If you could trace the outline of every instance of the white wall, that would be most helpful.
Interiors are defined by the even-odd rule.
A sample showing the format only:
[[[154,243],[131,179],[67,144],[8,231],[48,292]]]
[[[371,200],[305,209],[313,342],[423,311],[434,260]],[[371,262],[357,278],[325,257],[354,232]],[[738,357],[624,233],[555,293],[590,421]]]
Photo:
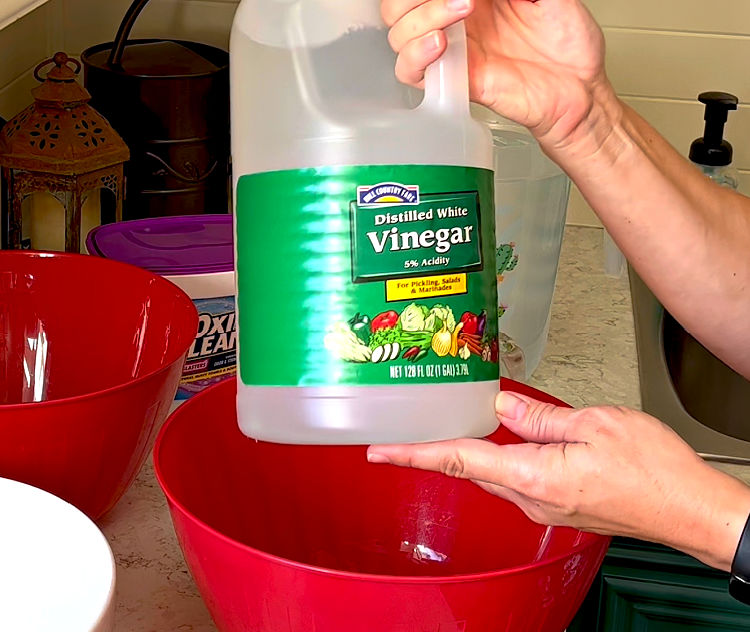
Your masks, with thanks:
[[[228,47],[229,33],[235,10],[239,0],[151,0],[142,13],[133,30],[133,37],[173,37],[199,41],[225,48]],[[68,53],[77,54],[89,46],[113,40],[120,22],[132,0],[63,0],[65,5],[64,30],[64,44]]]
[[[0,31],[0,116],[8,119],[33,101],[29,91],[38,84],[33,78],[33,69],[39,62],[52,56],[61,43],[59,26],[62,20],[63,0],[49,0],[51,1]]]
[[[38,83],[33,79],[32,72],[36,64],[60,50],[76,56],[89,46],[114,39],[118,27],[131,1],[127,0],[49,0],[49,2],[0,31],[0,116],[8,119],[33,101],[29,91]],[[151,0],[133,30],[134,37],[181,37],[227,48],[230,26],[238,0]]]
[[[608,44],[607,65],[618,93],[661,131],[680,152],[687,153],[690,142],[702,132],[702,107],[696,100],[697,93],[708,90],[730,91],[738,95],[742,103],[740,112],[732,113],[726,135],[736,148],[736,164],[741,170],[741,187],[750,194],[750,71],[745,65],[750,57],[750,2],[733,0],[588,0],[589,7],[604,28]],[[0,116],[9,117],[30,101],[29,89],[35,85],[30,73],[36,63],[60,49],[76,55],[88,46],[112,39],[131,0],[50,0],[50,2],[0,33]],[[237,0],[151,0],[136,26],[134,35],[183,37],[225,47]],[[574,192],[569,215],[569,222],[598,225],[596,219],[578,194]]]
[[[611,79],[622,98],[649,120],[685,156],[693,139],[703,135],[703,107],[695,98],[702,91],[717,90],[735,93],[741,100],[740,111],[731,113],[726,135],[735,148],[735,165],[741,169],[741,191],[750,195],[750,68],[747,61],[750,57],[750,3],[741,0],[588,0],[587,4],[604,29],[607,42],[607,66]],[[598,221],[580,196],[574,191],[569,212],[569,222],[598,225]]]

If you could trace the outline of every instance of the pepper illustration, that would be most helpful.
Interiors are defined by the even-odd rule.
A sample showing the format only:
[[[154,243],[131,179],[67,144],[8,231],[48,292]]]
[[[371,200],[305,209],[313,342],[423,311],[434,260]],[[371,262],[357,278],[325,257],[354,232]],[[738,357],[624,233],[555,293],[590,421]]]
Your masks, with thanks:
[[[363,344],[368,345],[370,340],[370,320],[368,316],[357,313],[353,318],[348,321],[349,326],[352,332],[361,340]]]
[[[469,312],[465,312],[461,317],[460,322],[463,323],[463,333],[471,335],[478,334],[479,324],[479,315]]]

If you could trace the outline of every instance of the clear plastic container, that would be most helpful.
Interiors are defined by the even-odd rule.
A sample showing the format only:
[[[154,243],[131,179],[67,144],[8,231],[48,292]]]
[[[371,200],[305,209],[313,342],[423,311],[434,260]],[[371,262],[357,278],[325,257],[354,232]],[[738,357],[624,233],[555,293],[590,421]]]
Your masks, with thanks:
[[[283,184],[267,194],[260,185],[244,189],[248,174],[270,174],[267,181],[275,183],[273,173],[294,171],[308,176],[358,165],[428,165],[463,166],[488,171],[494,166],[489,129],[470,116],[464,24],[449,28],[449,50],[428,72],[424,97],[398,83],[394,75],[395,56],[388,45],[386,28],[380,19],[378,0],[243,0],[237,11],[231,37],[232,134],[236,208],[239,346],[238,417],[242,432],[257,439],[286,443],[329,443],[414,442],[487,435],[497,427],[492,401],[499,388],[497,379],[427,383],[405,377],[430,366],[400,359],[391,364],[394,383],[334,383],[339,370],[323,348],[332,322],[349,320],[360,307],[352,304],[337,272],[352,264],[346,217],[333,207],[329,216],[302,215],[294,245],[273,232],[279,243],[261,257],[252,251],[266,248],[260,229],[271,231],[274,224],[258,217],[270,211],[275,194],[287,195]],[[311,334],[293,349],[280,341],[281,359],[267,337],[282,337],[285,331],[264,331],[258,301],[271,305],[273,297],[285,305],[276,313],[287,318],[291,304],[297,304],[301,321]],[[326,180],[321,185],[317,203],[301,191],[297,199],[311,212],[339,187],[341,180]],[[298,260],[300,248],[310,254],[299,262],[300,279],[277,271],[288,260]],[[422,303],[428,310],[453,298],[433,297]],[[484,242],[485,268],[492,268],[494,254]],[[481,291],[496,305],[495,288],[486,286]],[[385,245],[386,234],[370,239],[376,249]],[[393,310],[402,313],[409,301],[394,303]],[[333,378],[324,384],[316,370]],[[274,286],[264,275],[278,275]],[[488,304],[490,321],[496,313]],[[361,364],[362,376],[370,369]]]
[[[490,125],[494,143],[494,155],[497,251],[497,266],[501,368],[504,375],[523,382],[530,377],[541,361],[547,341],[552,304],[570,192],[570,181],[566,174],[543,153],[538,143],[527,129],[499,116],[485,108],[473,105],[475,116]]]
[[[704,175],[720,185],[737,191],[739,187],[739,170],[733,165],[719,166],[701,165],[697,165]]]

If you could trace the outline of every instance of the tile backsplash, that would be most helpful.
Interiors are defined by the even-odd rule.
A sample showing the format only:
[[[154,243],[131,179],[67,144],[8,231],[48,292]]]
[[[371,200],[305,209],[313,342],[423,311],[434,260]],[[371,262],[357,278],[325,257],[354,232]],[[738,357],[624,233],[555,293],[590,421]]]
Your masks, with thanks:
[[[750,75],[744,65],[750,54],[750,3],[736,0],[658,0],[589,0],[586,4],[604,27],[608,47],[607,60],[610,76],[622,97],[656,126],[685,155],[691,140],[702,133],[703,107],[695,100],[698,93],[709,89],[733,92],[741,98],[740,111],[731,114],[726,136],[734,144],[743,190],[750,193],[750,143],[743,142],[750,139]],[[0,32],[0,116],[8,118],[30,102],[29,91],[36,83],[31,75],[35,64],[60,50],[76,55],[90,45],[112,40],[131,0],[51,0]],[[133,35],[140,37],[180,37],[226,47],[237,0],[151,0],[137,23]],[[569,223],[597,225],[598,221],[579,195],[574,190],[569,215]]]

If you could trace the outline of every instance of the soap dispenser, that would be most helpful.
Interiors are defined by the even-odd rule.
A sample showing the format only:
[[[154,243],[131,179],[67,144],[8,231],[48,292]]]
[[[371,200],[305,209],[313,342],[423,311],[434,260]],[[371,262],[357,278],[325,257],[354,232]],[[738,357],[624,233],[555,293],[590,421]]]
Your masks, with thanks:
[[[738,172],[732,164],[733,152],[732,145],[723,138],[725,124],[730,110],[738,110],[738,98],[732,94],[721,92],[705,92],[700,94],[698,98],[701,103],[705,104],[705,125],[704,136],[695,140],[691,145],[689,157],[707,176],[719,184],[734,189],[738,187]]]

